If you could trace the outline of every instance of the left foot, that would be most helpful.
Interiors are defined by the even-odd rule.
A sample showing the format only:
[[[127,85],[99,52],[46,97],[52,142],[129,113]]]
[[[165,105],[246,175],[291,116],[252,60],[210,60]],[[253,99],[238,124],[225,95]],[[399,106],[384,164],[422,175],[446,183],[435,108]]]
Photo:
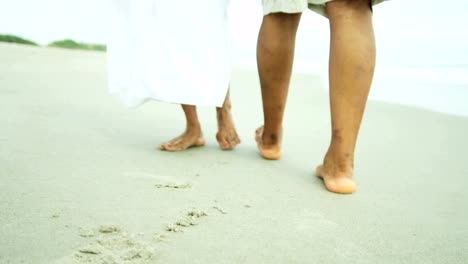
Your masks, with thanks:
[[[349,158],[349,155],[334,155],[329,151],[326,156],[323,164],[317,167],[315,171],[316,176],[322,178],[324,182],[327,189],[332,192],[342,194],[349,194],[353,193],[356,189],[356,185],[353,179],[353,165],[352,158]]]
[[[182,151],[189,148],[194,147],[198,147],[203,146],[205,145],[205,141],[202,134],[201,129],[197,128],[188,128],[182,135],[164,143],[160,144],[159,148],[160,150],[173,151]]]
[[[275,143],[269,144],[268,145],[264,142],[263,138],[264,134],[264,126],[260,126],[255,132],[255,139],[257,143],[257,146],[262,157],[269,160],[277,160],[281,157],[281,153],[280,140],[277,139]]]
[[[228,150],[232,149],[241,142],[236,131],[232,118],[231,111],[225,107],[223,108],[217,108],[218,131],[216,135],[217,140],[221,149],[224,150]]]

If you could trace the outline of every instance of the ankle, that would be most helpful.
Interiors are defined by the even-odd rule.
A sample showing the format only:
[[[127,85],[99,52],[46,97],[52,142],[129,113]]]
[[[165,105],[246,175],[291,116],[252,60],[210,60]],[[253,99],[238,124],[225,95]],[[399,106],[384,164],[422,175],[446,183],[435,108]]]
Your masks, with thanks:
[[[200,133],[201,135],[201,126],[199,122],[190,122],[186,124],[186,133]]]
[[[279,145],[281,142],[281,132],[278,132],[274,131],[270,132],[264,131],[262,138],[263,145],[268,146],[272,146]]]
[[[231,112],[230,109],[230,107],[224,107],[222,108],[216,108],[217,118],[220,119],[225,119],[229,117]]]
[[[354,168],[354,155],[353,151],[347,151],[339,146],[335,145],[336,144],[331,144],[324,159],[324,163],[323,164],[325,168],[332,168],[335,170],[342,172],[352,172]]]

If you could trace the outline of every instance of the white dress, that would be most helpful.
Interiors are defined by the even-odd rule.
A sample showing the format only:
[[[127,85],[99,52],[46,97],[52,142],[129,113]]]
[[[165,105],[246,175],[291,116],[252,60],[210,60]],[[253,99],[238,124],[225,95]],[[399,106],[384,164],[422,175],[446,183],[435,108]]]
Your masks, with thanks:
[[[230,80],[230,65],[229,40],[227,14],[228,0],[112,0],[113,14],[107,52],[108,82],[110,93],[120,95],[126,105],[135,107],[150,99],[173,103],[182,104],[210,106],[222,106],[225,98]]]

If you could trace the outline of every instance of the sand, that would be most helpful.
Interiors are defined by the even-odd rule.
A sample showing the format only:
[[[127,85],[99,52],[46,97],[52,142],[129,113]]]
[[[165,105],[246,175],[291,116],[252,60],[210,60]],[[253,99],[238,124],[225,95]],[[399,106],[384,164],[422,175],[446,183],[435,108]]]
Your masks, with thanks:
[[[293,75],[285,122],[283,158],[278,161],[262,160],[255,149],[254,131],[262,121],[259,84],[255,71],[234,70],[232,85],[233,113],[242,143],[233,151],[220,151],[215,139],[216,125],[214,109],[200,107],[200,116],[207,145],[180,153],[157,151],[158,144],[182,132],[185,123],[178,105],[150,102],[134,110],[125,109],[119,99],[108,95],[106,89],[105,56],[101,53],[0,44],[0,263],[289,263],[468,263],[468,188],[467,148],[468,119],[419,109],[369,101],[357,148],[355,173],[358,186],[356,194],[343,196],[327,192],[313,171],[327,148],[330,124],[327,95],[320,86],[324,82],[317,76]]]

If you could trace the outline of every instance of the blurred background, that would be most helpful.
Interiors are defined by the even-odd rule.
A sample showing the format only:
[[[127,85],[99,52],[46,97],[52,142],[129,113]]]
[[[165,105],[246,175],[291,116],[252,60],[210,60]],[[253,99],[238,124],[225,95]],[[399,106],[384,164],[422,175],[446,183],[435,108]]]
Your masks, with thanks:
[[[440,1],[430,0],[390,0],[374,7],[374,20],[377,42],[377,67],[370,99],[386,101],[427,108],[436,111],[468,116],[468,36],[466,32],[468,9],[468,2],[461,0],[454,0],[442,5]],[[79,42],[105,44],[109,25],[109,0],[83,0],[79,1],[65,0],[18,0],[12,1],[0,0],[0,34],[15,35],[45,45],[57,40],[70,39]],[[320,74],[326,89],[329,36],[328,20],[310,11],[304,13],[298,34],[295,64],[295,73]],[[256,69],[255,54],[256,40],[262,17],[261,0],[231,0],[229,13],[232,34],[233,62],[235,67]]]

